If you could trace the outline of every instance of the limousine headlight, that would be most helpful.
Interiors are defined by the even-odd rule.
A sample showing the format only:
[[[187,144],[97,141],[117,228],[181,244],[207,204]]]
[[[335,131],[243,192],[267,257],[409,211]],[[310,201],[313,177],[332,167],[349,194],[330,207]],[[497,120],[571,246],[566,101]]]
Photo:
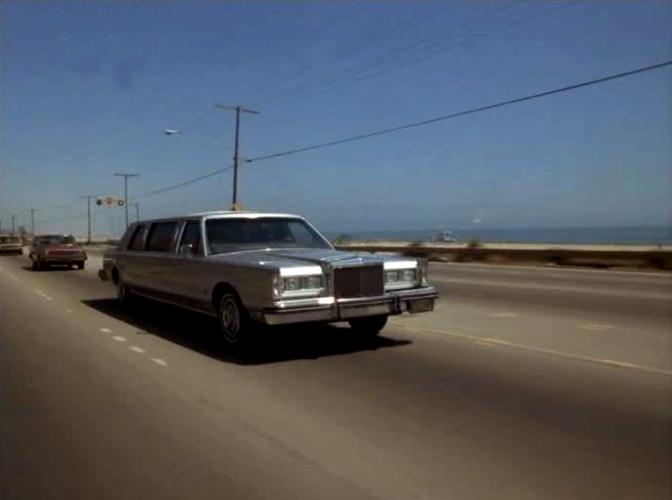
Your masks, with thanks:
[[[306,267],[285,268],[281,268],[279,274],[274,277],[273,284],[273,294],[275,298],[289,298],[314,297],[323,295],[326,289],[324,276],[322,270],[319,266],[304,266]]]
[[[391,261],[384,264],[385,289],[390,291],[417,287],[423,282],[423,273],[417,261]]]

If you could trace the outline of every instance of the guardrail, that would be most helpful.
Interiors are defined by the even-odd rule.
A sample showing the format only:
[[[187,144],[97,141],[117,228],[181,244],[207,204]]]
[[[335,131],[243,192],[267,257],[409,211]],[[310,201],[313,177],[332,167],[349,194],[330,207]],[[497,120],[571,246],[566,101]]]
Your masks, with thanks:
[[[336,244],[336,248],[349,251],[380,252],[392,253],[443,261],[501,263],[542,263],[575,266],[587,266],[596,268],[627,267],[672,270],[672,250],[668,248],[655,249],[645,248],[622,248],[598,249],[589,247],[583,248],[567,248],[557,247],[530,248],[522,245],[518,248],[512,247],[503,248],[499,247],[437,246],[431,245],[427,246],[412,244]]]

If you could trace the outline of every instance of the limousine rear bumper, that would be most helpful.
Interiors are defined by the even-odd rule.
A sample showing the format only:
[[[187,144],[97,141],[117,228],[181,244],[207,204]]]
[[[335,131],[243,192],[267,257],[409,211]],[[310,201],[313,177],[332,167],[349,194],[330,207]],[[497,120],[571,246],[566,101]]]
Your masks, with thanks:
[[[316,299],[288,301],[280,302],[271,307],[262,309],[257,319],[269,325],[275,325],[308,322],[336,322],[365,317],[402,314],[406,312],[413,313],[433,311],[434,303],[439,294],[434,287],[425,287],[416,289],[387,293],[383,296],[346,299],[335,299],[331,297],[324,297]]]

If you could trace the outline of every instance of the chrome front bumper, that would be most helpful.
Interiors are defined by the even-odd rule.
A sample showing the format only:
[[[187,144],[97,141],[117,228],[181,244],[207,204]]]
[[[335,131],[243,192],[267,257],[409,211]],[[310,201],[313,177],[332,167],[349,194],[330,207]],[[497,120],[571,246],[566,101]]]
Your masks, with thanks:
[[[42,262],[49,264],[66,264],[79,262],[83,262],[87,260],[87,256],[80,254],[72,254],[70,255],[47,255],[42,258]]]
[[[417,289],[391,292],[381,296],[349,299],[335,299],[331,297],[282,301],[263,309],[256,315],[258,320],[269,325],[274,325],[307,322],[330,322],[345,321],[356,318],[386,315],[395,315],[404,313],[427,312],[433,310],[435,299],[439,297],[437,290],[431,286]]]
[[[23,253],[23,247],[19,245],[0,245],[0,254],[5,253]]]

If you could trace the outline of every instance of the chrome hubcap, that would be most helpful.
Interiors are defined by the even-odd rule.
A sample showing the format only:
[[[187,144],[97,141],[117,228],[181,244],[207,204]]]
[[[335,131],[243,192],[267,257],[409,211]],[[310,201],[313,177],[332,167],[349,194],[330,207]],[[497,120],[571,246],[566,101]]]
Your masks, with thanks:
[[[221,308],[221,316],[220,320],[223,332],[227,340],[231,342],[237,342],[240,328],[240,311],[234,298],[230,296],[227,296],[222,299]]]

